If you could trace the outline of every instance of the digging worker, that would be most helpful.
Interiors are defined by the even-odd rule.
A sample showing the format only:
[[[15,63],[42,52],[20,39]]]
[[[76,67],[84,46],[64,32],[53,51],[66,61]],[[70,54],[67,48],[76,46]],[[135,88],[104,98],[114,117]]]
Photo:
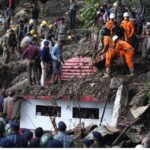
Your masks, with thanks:
[[[135,76],[134,75],[134,67],[133,62],[134,52],[134,48],[128,43],[119,39],[119,37],[115,35],[114,37],[113,35],[113,42],[114,42],[116,46],[115,47],[117,52],[119,52],[120,57],[120,61],[122,65],[124,62],[124,56],[126,61],[126,62],[130,71],[130,73],[129,77]]]
[[[105,64],[106,68],[106,71],[104,75],[106,76],[104,77],[108,77],[110,75],[111,67],[111,62],[114,57],[115,57],[116,53],[115,45],[111,37],[110,36],[110,30],[106,29],[108,30],[105,29],[103,32],[103,48],[101,52],[101,54],[105,54],[106,52],[106,60]]]
[[[29,84],[32,85],[34,81],[35,85],[36,83],[39,84],[37,69],[36,61],[39,56],[40,50],[40,48],[35,45],[31,43],[30,43],[26,49],[25,50],[23,54],[23,58],[26,58],[27,60],[27,64],[28,78]],[[33,76],[32,74],[33,72]]]
[[[122,21],[120,26],[125,30],[124,35],[124,40],[130,44],[132,45],[132,40],[135,33],[135,29],[134,24],[131,20],[130,22],[129,15],[129,13],[127,12],[125,12],[123,16],[124,18],[124,20]]]

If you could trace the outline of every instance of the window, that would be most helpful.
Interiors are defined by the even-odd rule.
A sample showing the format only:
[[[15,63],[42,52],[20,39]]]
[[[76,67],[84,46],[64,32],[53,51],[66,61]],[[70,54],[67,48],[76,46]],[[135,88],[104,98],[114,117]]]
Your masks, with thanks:
[[[80,108],[74,107],[73,110],[73,118],[77,118],[92,119],[99,119],[99,109],[97,108]]]
[[[36,108],[36,115],[41,116],[54,116],[61,117],[61,107],[55,106],[45,106],[37,105]]]

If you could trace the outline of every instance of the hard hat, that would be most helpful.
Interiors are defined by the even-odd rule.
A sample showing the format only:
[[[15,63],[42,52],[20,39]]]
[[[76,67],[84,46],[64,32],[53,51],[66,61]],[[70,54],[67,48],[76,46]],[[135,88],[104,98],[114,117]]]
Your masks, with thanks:
[[[11,28],[11,30],[16,31],[16,28],[12,27],[14,28]]]
[[[117,7],[118,5],[118,3],[116,1],[114,4],[113,2],[113,7]]]
[[[112,39],[113,41],[114,42],[118,39],[120,38],[116,35],[115,36],[114,35]]]
[[[54,25],[53,27],[53,24],[50,24],[49,27],[49,29],[53,29]]]
[[[44,26],[48,23],[46,21],[42,21],[41,26]]]
[[[29,25],[33,25],[34,24],[34,20],[32,19],[29,20]]]
[[[53,140],[53,137],[50,135],[46,133],[47,134],[42,135],[42,137],[40,139],[40,146],[43,147],[47,147],[48,142],[51,140]]]
[[[30,33],[33,37],[34,34],[36,34],[36,32],[33,28],[30,32]]]
[[[0,135],[3,135],[5,131],[5,127],[3,122],[1,120],[0,123]]]
[[[67,37],[69,41],[70,40],[73,38],[70,36]]]
[[[115,14],[113,13],[111,13],[109,17],[110,19],[114,19],[115,18]]]
[[[126,11],[123,15],[123,17],[129,17],[129,13],[127,12]]]
[[[36,38],[39,36],[36,34],[34,34],[33,37]]]

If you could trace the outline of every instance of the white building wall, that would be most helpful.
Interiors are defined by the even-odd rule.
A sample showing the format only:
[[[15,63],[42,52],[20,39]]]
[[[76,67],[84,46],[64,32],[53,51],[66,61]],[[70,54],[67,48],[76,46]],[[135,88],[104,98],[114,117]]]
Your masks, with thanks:
[[[23,101],[21,105],[21,114],[20,127],[23,128],[34,129],[37,127],[43,127],[44,130],[53,130],[53,128],[49,117],[47,116],[40,116],[36,115],[36,105],[41,105],[45,106],[52,105],[52,101],[42,100],[28,100],[24,101]],[[67,125],[68,128],[66,129],[71,129],[75,127],[78,123],[79,125],[79,119],[77,118],[72,118],[72,113],[73,107],[79,107],[79,106],[83,108],[99,108],[99,117],[101,117],[104,108],[104,104],[99,102],[95,102],[71,101],[66,101],[58,100],[57,102],[57,106],[61,106],[61,117],[56,117],[56,123],[58,123],[60,121],[64,121]],[[105,125],[110,125],[111,123],[112,114],[113,110],[113,104],[109,103],[107,106],[105,114],[103,120],[102,124]],[[100,124],[100,120],[101,118],[97,119],[81,119],[81,122],[84,122],[85,126],[87,126],[92,123],[92,124],[96,124],[98,125]]]

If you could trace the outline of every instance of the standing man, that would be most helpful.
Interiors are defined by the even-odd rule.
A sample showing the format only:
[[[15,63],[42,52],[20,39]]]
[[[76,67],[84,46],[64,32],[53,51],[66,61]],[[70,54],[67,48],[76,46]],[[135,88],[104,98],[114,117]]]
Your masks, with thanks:
[[[52,57],[53,74],[52,77],[53,84],[57,82],[57,79],[59,83],[61,83],[61,79],[62,69],[61,71],[62,67],[61,62],[63,62],[64,64],[62,53],[63,42],[60,40],[59,40],[52,49],[51,57]]]
[[[50,47],[49,46],[50,42],[47,40],[44,41],[44,46],[41,50],[41,66],[42,70],[41,79],[41,86],[43,87],[45,85],[45,81],[47,76],[48,67],[50,63]]]
[[[64,43],[66,42],[65,38],[66,40],[67,29],[67,25],[65,23],[65,19],[63,18],[61,18],[61,22],[59,26],[58,25],[57,33],[56,37],[57,36],[56,38],[59,40],[57,41],[62,41]]]
[[[135,33],[135,29],[134,24],[131,20],[130,22],[129,15],[129,13],[127,12],[125,12],[123,16],[124,18],[124,20],[122,21],[120,26],[124,29],[125,33],[124,31],[124,35],[125,41],[129,43],[130,44],[132,44],[133,37]]]
[[[35,25],[34,23],[34,28],[37,29],[38,20],[39,14],[39,10],[36,3],[34,3],[31,11],[32,16],[32,20],[33,18]]]
[[[69,14],[70,28],[70,29],[74,29],[75,28],[76,18],[76,12],[78,8],[78,6],[76,4],[75,0],[70,0],[70,6],[68,14]]]
[[[58,140],[59,141],[60,141],[63,146],[63,148],[71,148],[72,147],[74,143],[73,144],[73,140],[72,136],[71,136],[66,133],[65,132],[67,127],[65,123],[62,121],[61,120],[58,124],[58,127],[59,131],[54,137],[54,139]]]
[[[38,76],[37,69],[36,60],[39,55],[40,51],[40,48],[31,43],[25,50],[23,54],[23,58],[27,58],[27,64],[28,76],[29,84],[32,85],[34,81],[35,84],[40,82],[38,80]]]
[[[45,39],[46,37],[47,31],[48,33],[47,22],[46,21],[42,21],[40,25],[39,31],[39,35],[41,39]]]
[[[120,24],[123,19],[123,13],[125,12],[125,8],[122,4],[121,0],[117,0],[116,3],[113,4],[113,13],[115,14],[117,23]]]
[[[10,51],[13,47],[14,49],[14,47],[16,43],[16,38],[14,34],[15,34],[13,30],[11,29],[9,29],[2,38],[1,44],[3,49],[3,61],[5,64],[9,62],[10,55]]]
[[[14,16],[15,4],[15,0],[8,0],[8,4],[9,4],[8,8],[9,12],[9,14],[12,18]]]
[[[115,14],[111,13],[109,17],[110,19],[111,20],[107,21],[105,25],[107,29],[109,29],[111,32],[112,34],[112,30],[116,27],[117,23],[115,20]]]

